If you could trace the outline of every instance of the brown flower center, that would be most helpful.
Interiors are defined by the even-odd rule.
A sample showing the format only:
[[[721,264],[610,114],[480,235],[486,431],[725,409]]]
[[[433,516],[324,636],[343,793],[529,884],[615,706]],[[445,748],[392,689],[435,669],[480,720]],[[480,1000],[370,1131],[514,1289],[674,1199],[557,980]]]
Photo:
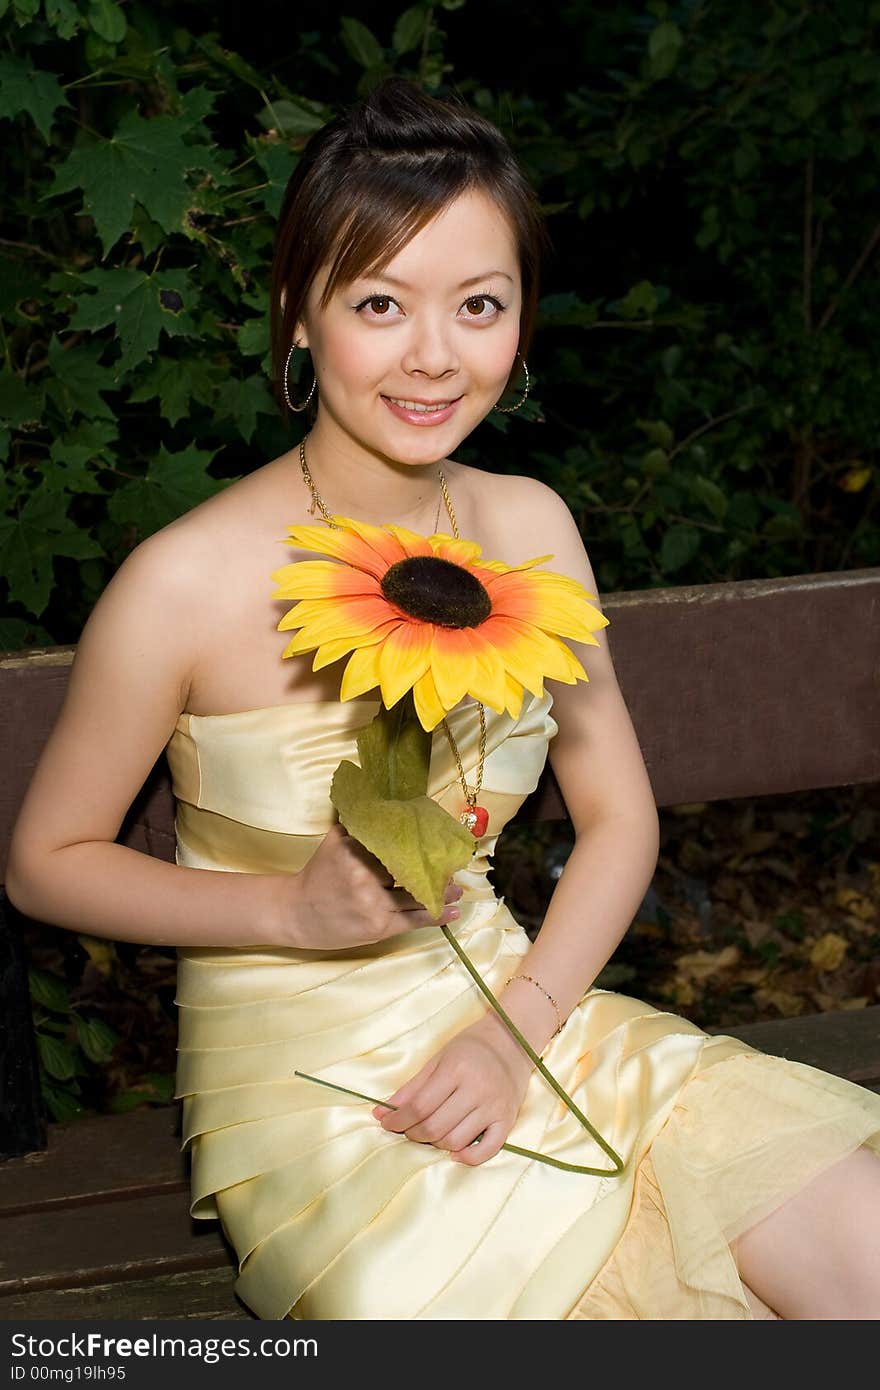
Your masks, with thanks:
[[[472,573],[456,563],[437,556],[416,556],[406,558],[391,565],[380,584],[384,596],[407,614],[420,620],[451,628],[477,627],[487,619],[492,610],[491,598],[483,585]]]

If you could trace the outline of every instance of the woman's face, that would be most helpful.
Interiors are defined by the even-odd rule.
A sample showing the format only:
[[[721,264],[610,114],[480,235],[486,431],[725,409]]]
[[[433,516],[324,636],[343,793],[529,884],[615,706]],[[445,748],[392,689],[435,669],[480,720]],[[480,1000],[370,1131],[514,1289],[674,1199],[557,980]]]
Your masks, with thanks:
[[[380,271],[338,288],[324,310],[318,305],[328,271],[326,266],[312,284],[296,338],[310,349],[320,397],[315,432],[342,432],[350,441],[400,463],[427,464],[447,457],[487,414],[504,391],[517,351],[521,304],[521,282],[515,242],[506,215],[488,195],[475,191],[463,194],[426,226]]]

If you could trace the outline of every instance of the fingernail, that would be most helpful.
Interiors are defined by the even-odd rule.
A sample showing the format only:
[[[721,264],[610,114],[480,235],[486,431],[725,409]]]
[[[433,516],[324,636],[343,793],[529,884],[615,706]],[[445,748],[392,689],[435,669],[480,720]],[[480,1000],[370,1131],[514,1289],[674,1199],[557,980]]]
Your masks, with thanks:
[[[448,916],[448,920],[454,920],[460,918],[461,914],[458,909],[450,909]]]

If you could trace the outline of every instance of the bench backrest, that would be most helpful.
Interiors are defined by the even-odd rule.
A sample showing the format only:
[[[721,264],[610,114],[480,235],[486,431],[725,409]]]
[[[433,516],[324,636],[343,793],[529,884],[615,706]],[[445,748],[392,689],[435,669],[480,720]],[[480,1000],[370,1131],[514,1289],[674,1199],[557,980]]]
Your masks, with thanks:
[[[634,724],[659,806],[880,781],[880,568],[836,573],[604,594],[601,602],[611,624],[606,631],[620,685]],[[56,648],[8,655],[0,660],[0,750],[4,772],[0,793],[0,880],[4,872],[10,832],[27,783],[62,701],[75,648]],[[136,800],[119,836],[125,843],[167,859],[174,856],[173,805],[163,757]],[[519,813],[522,820],[565,817],[565,806],[548,763],[538,788]]]

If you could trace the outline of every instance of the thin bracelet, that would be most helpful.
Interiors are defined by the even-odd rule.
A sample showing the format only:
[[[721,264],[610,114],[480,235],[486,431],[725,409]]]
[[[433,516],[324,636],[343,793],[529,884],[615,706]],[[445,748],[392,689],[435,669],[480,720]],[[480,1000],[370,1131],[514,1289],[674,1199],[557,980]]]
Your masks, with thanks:
[[[552,1037],[554,1037],[562,1030],[563,1022],[558,1004],[545,988],[539,982],[529,975],[524,973],[516,976],[507,983],[511,984],[518,980],[523,980],[532,983],[546,996],[553,1006],[556,1013],[558,1026]]]

